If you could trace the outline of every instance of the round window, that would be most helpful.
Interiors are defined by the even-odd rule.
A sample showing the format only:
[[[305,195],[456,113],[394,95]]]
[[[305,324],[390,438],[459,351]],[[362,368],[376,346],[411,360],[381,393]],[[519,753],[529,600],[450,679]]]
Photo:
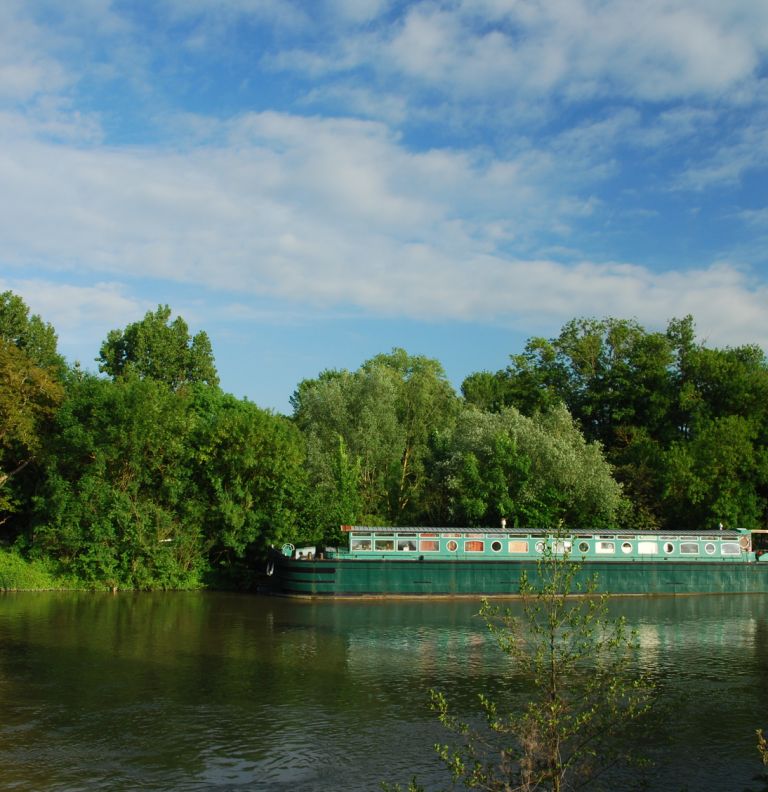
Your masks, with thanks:
[[[502,546],[501,542],[497,541],[493,541],[491,547],[494,552],[498,552],[501,550]]]
[[[710,554],[714,554],[716,549],[714,543],[706,543],[704,547],[706,553],[712,555]]]
[[[668,542],[664,544],[663,549],[664,547],[664,552],[668,554],[673,552],[674,551],[674,547],[672,543]]]
[[[624,542],[622,545],[622,552],[626,554],[631,553],[632,551],[632,544],[629,542]]]
[[[450,540],[447,544],[446,546],[448,551],[452,552],[456,551],[458,546],[456,541],[452,540]]]
[[[543,541],[537,541],[535,547],[536,551],[540,553],[544,552],[545,544]]]
[[[580,552],[585,553],[589,551],[589,544],[586,542],[582,541],[581,543],[580,541],[578,548]]]

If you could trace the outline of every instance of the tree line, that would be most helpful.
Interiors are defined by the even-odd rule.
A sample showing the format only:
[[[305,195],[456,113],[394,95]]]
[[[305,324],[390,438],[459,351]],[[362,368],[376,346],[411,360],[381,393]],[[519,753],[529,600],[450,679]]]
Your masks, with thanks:
[[[575,531],[616,528],[674,530],[723,526],[757,527],[765,524],[768,484],[768,364],[757,344],[716,350],[696,341],[693,318],[671,320],[665,332],[648,332],[634,321],[619,319],[574,319],[553,339],[534,338],[499,371],[471,373],[457,394],[438,361],[397,349],[364,362],[356,371],[327,370],[299,383],[290,400],[293,414],[285,417],[221,390],[210,340],[204,331],[191,336],[187,324],[164,305],[123,329],[112,330],[100,347],[97,374],[67,363],[57,351],[56,331],[10,291],[0,297],[0,547],[25,559],[42,563],[86,587],[163,588],[246,584],[269,546],[289,541],[337,543],[339,524],[450,525],[510,525],[540,528],[564,524]]]

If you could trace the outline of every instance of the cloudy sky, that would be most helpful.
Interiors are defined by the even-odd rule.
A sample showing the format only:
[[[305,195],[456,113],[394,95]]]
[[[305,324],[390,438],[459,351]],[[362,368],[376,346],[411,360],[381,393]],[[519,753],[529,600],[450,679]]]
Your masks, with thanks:
[[[663,329],[670,318],[693,313],[701,340],[715,346],[757,343],[768,349],[768,2],[760,0],[160,0],[3,0],[0,4],[0,290],[12,289],[57,329],[63,354],[90,369],[108,329],[123,327],[162,303],[211,336],[224,389],[284,412],[295,384],[325,368],[355,368],[367,358],[396,346],[439,359],[456,385],[472,371],[502,369],[531,335],[553,336],[573,316],[636,318],[647,329]]]

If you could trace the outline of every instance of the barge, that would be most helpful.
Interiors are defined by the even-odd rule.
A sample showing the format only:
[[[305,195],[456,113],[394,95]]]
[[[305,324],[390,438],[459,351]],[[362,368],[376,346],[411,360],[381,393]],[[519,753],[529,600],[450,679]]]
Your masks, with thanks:
[[[578,562],[575,582],[583,584],[595,576],[598,591],[618,595],[665,595],[719,593],[768,593],[768,531],[722,530],[695,532],[620,531],[578,532],[564,536],[549,533],[505,528],[432,528],[341,526],[348,539],[347,547],[316,552],[314,547],[296,549],[290,543],[272,553],[266,570],[272,577],[274,593],[302,597],[398,597],[517,596],[523,575],[535,586],[541,559],[546,554],[560,554],[569,562]]]

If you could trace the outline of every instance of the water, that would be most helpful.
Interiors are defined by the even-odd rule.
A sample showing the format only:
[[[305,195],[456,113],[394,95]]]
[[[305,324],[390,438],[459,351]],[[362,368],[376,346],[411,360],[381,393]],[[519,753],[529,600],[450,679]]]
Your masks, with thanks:
[[[448,779],[431,746],[447,736],[426,706],[428,688],[440,687],[457,706],[471,712],[476,690],[514,687],[507,665],[488,639],[475,601],[311,602],[212,593],[118,594],[37,593],[0,595],[0,790],[271,790],[353,792],[379,789],[381,780],[406,783],[414,773],[430,791],[449,787]],[[651,790],[732,792],[760,786],[750,778],[760,770],[753,731],[768,722],[768,596],[614,599],[611,607],[637,628],[641,644],[640,662],[663,684],[666,704],[652,736],[639,739],[641,751],[656,761],[649,777]]]

